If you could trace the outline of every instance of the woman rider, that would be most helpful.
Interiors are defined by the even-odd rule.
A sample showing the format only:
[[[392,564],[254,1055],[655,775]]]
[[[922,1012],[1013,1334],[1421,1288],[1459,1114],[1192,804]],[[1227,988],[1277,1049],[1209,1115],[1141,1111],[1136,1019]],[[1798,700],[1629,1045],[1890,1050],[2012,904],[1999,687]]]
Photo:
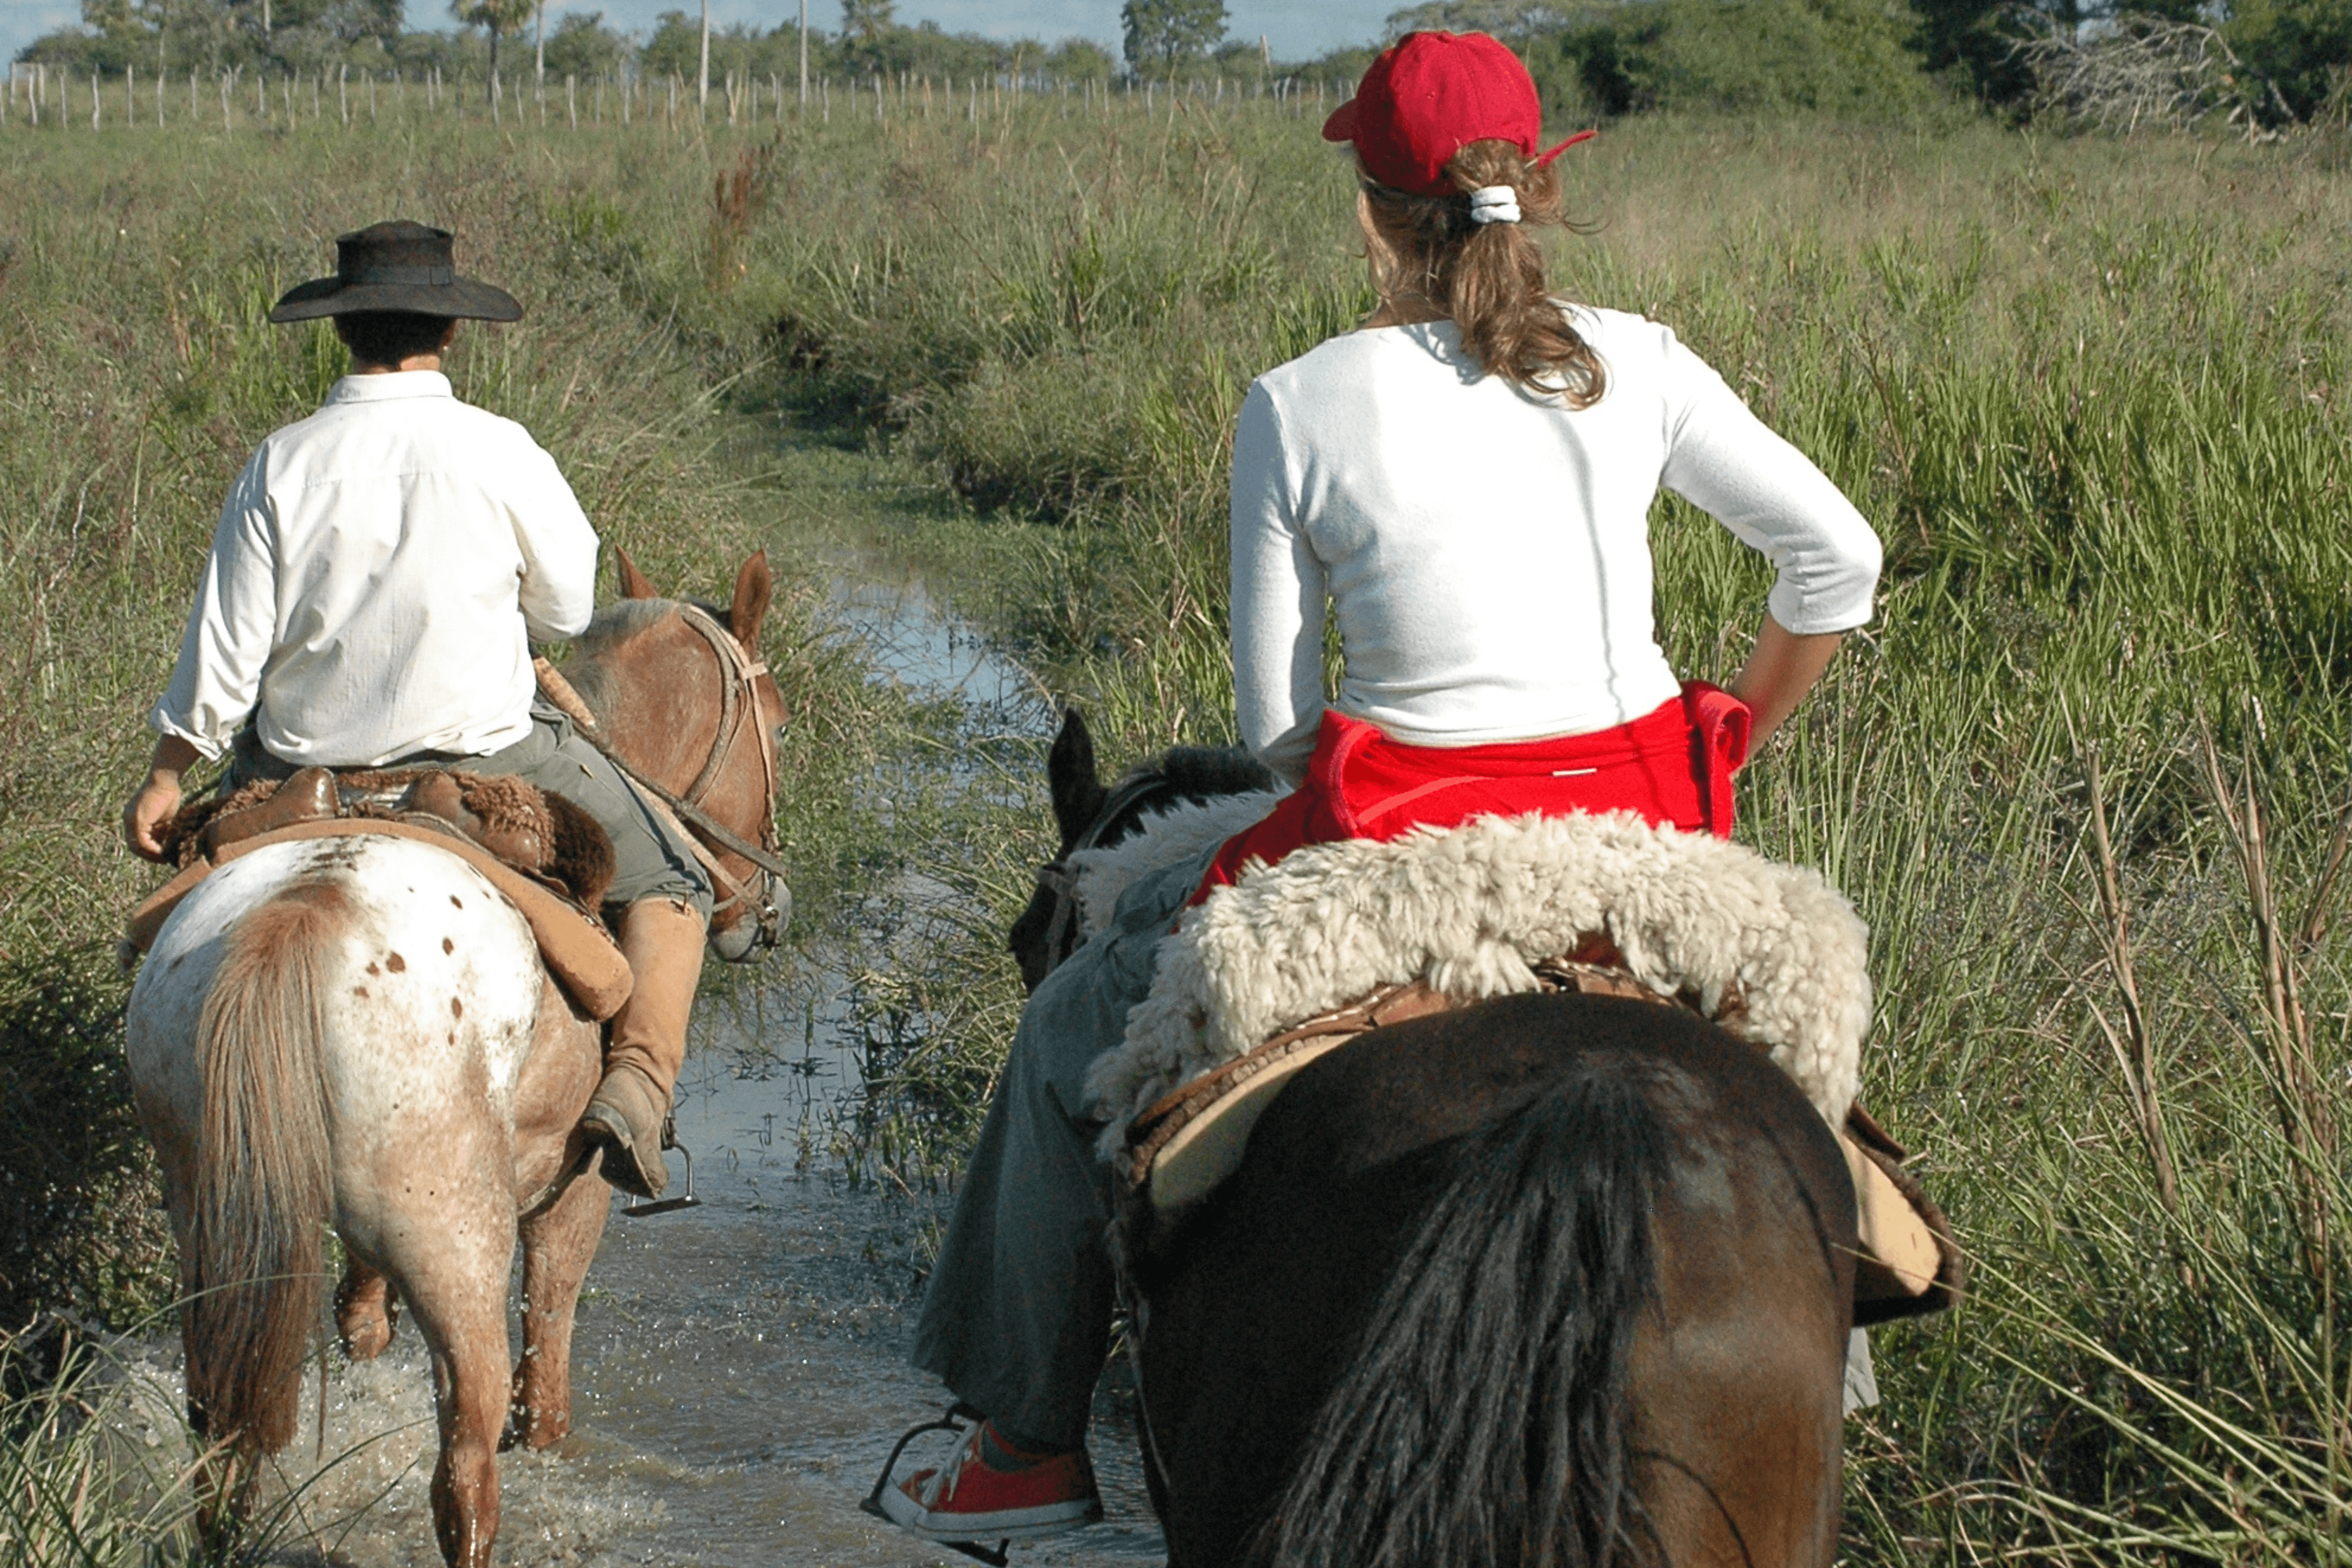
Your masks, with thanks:
[[[1083,1435],[1110,1321],[1108,1170],[1096,1160],[1084,1075],[1149,989],[1156,945],[1184,902],[1301,844],[1454,824],[1481,814],[1632,810],[1652,823],[1728,834],[1731,772],[1799,705],[1848,630],[1869,619],[1881,554],[1875,534],[1847,500],[1663,325],[1552,299],[1528,225],[1561,221],[1552,151],[1537,156],[1539,103],[1523,66],[1489,37],[1411,34],[1380,58],[1324,132],[1355,147],[1360,218],[1381,307],[1363,326],[1265,374],[1249,391],[1235,434],[1232,489],[1232,643],[1240,730],[1249,748],[1297,787],[1267,818],[1218,851],[1130,886],[1111,924],[1042,984],[1024,1016],[921,1311],[915,1359],[987,1417],[947,1468],[918,1475],[884,1499],[894,1520],[933,1541],[1036,1536],[1100,1517]],[[1661,485],[1694,502],[1771,561],[1778,574],[1751,656],[1725,690],[1676,679],[1654,637],[1647,517]],[[1346,671],[1332,708],[1322,700],[1326,605],[1337,614]]]

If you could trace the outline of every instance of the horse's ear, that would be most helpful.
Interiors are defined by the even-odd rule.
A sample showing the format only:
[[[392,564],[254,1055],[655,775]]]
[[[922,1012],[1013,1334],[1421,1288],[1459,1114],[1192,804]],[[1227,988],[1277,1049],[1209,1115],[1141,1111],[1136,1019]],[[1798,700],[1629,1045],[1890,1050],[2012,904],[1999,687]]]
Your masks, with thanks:
[[[729,630],[746,650],[756,650],[761,622],[769,607],[772,592],[772,579],[764,549],[749,557],[738,574],[729,619]]]
[[[1094,747],[1089,731],[1076,708],[1066,709],[1064,722],[1049,752],[1048,773],[1051,799],[1065,850],[1096,820],[1108,798],[1108,793],[1099,781]]]
[[[625,548],[615,544],[614,550],[621,595],[627,599],[649,599],[660,596],[651,583],[637,568]]]

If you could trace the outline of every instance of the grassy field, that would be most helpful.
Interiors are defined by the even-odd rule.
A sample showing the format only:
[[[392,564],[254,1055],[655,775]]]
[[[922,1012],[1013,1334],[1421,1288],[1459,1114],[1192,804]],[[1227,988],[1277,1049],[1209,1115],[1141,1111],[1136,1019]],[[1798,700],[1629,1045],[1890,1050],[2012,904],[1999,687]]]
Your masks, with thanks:
[[[1976,1257],[1976,1293],[1948,1320],[1877,1337],[1884,1405],[1852,1427],[1847,1557],[1859,1561],[2333,1562],[2352,1507],[2341,1121],[2352,1006],[2335,884],[2352,782],[2347,418],[2346,143],[2317,135],[2257,150],[2189,141],[2049,141],[1958,121],[1882,127],[1627,121],[1571,157],[1570,205],[1598,226],[1556,248],[1562,291],[1666,320],[1857,499],[1890,546],[1881,616],[1743,784],[1743,839],[1824,869],[1871,921],[1881,1004],[1864,1097],[1909,1142]],[[43,132],[0,170],[13,378],[0,399],[0,586],[21,617],[0,655],[0,865],[10,880],[0,978],[10,1162],[70,1157],[104,1180],[42,1184],[43,1290],[131,1300],[162,1255],[114,1073],[110,913],[142,881],[109,845],[218,490],[255,437],[313,399],[335,369],[323,338],[259,325],[274,290],[318,268],[327,235],[385,208],[455,225],[475,266],[545,306],[517,330],[478,336],[457,367],[461,391],[530,423],[572,472],[594,518],[666,579],[718,584],[756,509],[758,459],[715,439],[777,417],[885,442],[963,500],[886,538],[1100,721],[1113,752],[1230,738],[1222,558],[1224,432],[1250,376],[1349,325],[1366,303],[1344,173],[1306,114],[1046,101],[925,121],[917,110],[752,132],[408,127],[362,138],[329,121],[286,135]],[[919,1176],[950,1157],[1013,1016],[989,925],[1023,897],[1034,839],[953,825],[971,921],[872,987],[886,1089],[860,1147]],[[807,583],[777,640],[805,710],[789,833],[820,912],[906,842],[871,816],[879,745],[944,731],[862,682]],[[1767,579],[1728,536],[1672,500],[1654,519],[1662,625],[1681,669],[1721,678],[1745,653]]]
[[[833,521],[800,516],[772,481],[781,456],[772,430],[734,391],[752,363],[678,321],[701,295],[710,196],[697,153],[676,142],[652,164],[617,140],[554,167],[484,133],[441,141],[114,133],[15,137],[0,182],[0,267],[8,300],[0,344],[13,368],[0,399],[0,596],[11,607],[0,665],[0,1326],[50,1306],[121,1317],[153,1306],[169,1287],[168,1244],[120,1076],[120,1014],[127,988],[110,951],[122,910],[155,876],[120,849],[116,816],[151,743],[142,718],[166,678],[222,492],[259,437],[314,405],[342,368],[342,351],[326,332],[266,326],[263,312],[284,287],[331,268],[331,236],[366,215],[425,213],[462,234],[461,260],[531,301],[524,323],[462,337],[451,370],[461,395],[523,422],[556,454],[605,539],[625,544],[658,584],[676,592],[722,596],[743,553],[775,545],[781,588],[768,649],[790,703],[782,835],[796,868],[802,933],[824,932],[930,817],[872,788],[894,752],[939,740],[947,719],[868,680],[865,659],[828,608],[826,568],[803,552]]]
[[[1882,612],[1808,711],[1747,775],[1743,838],[1826,870],[1871,920],[1882,1003],[1865,1094],[1911,1140],[1977,1256],[1977,1295],[1948,1321],[1879,1336],[1885,1405],[1855,1426],[1849,1532],[1856,1559],[2320,1560],[2336,1552],[2351,1491],[2343,1352],[2345,948],[2331,910],[2347,773],[2346,277],[2339,237],[2352,205],[2337,141],[2250,150],[2185,141],[2047,141],[1960,122],[1889,128],[1659,121],[1619,123],[1571,167],[1571,205],[1597,227],[1557,249],[1562,290],[1668,321],[1859,500],[1891,547]],[[787,393],[888,428],[972,500],[1040,521],[957,542],[973,605],[1132,749],[1229,737],[1221,555],[1224,432],[1249,376],[1345,327],[1366,304],[1342,168],[1295,121],[1184,117],[1076,131],[1054,118],[790,162],[744,244],[740,294],[782,325],[799,369]],[[1704,519],[1671,501],[1656,516],[1662,625],[1682,669],[1722,678],[1744,654],[1766,584],[1759,564]]]

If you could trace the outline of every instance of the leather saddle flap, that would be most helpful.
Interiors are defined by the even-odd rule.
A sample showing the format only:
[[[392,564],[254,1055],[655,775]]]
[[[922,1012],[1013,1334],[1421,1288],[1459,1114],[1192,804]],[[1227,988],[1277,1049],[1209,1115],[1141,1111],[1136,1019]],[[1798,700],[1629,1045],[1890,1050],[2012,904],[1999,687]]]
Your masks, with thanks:
[[[147,951],[173,910],[212,870],[268,844],[370,833],[427,843],[462,859],[482,874],[530,923],[547,967],[590,1016],[601,1022],[611,1017],[629,996],[633,981],[626,959],[602,927],[571,902],[509,867],[473,842],[449,833],[398,820],[358,817],[317,819],[292,823],[218,846],[212,860],[198,858],[148,898],[131,914],[125,937],[129,946],[140,953]]]

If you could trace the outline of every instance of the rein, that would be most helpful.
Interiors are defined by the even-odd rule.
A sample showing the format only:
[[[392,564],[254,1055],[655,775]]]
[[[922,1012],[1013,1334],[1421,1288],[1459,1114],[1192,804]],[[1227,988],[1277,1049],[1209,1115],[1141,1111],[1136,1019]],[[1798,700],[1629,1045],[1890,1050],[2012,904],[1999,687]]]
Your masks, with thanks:
[[[1093,821],[1055,860],[1041,866],[1034,874],[1037,886],[1055,897],[1055,910],[1045,936],[1047,974],[1064,962],[1076,945],[1067,942],[1079,913],[1076,871],[1069,862],[1074,855],[1100,847],[1117,825],[1171,785],[1165,774],[1156,770],[1134,775],[1115,788]]]
[[[559,669],[542,658],[532,661],[542,693],[572,721],[582,737],[665,809],[725,896],[714,907],[714,913],[743,903],[752,909],[759,927],[759,946],[773,947],[779,942],[782,916],[772,896],[772,883],[785,875],[784,866],[774,852],[772,814],[779,768],[773,736],[756,719],[749,725],[758,739],[767,810],[761,815],[761,843],[755,846],[712,817],[700,805],[721,774],[741,732],[747,713],[757,714],[757,678],[769,672],[765,662],[753,659],[727,629],[696,605],[677,603],[678,616],[710,646],[719,663],[721,713],[713,742],[692,784],[682,796],[648,778],[616,752],[597,718]],[[705,840],[751,863],[759,872],[757,895],[727,869]]]

